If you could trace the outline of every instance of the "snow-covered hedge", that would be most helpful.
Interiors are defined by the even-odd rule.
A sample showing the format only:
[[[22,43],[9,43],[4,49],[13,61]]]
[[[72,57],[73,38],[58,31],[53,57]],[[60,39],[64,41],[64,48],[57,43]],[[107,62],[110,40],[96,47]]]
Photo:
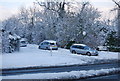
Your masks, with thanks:
[[[2,37],[1,35],[2,43],[1,41],[2,47],[2,53],[6,52],[4,53],[10,53],[15,51],[19,51],[20,46],[19,45],[19,41],[20,37],[18,35],[14,34],[13,34],[10,32],[3,30],[2,31]]]

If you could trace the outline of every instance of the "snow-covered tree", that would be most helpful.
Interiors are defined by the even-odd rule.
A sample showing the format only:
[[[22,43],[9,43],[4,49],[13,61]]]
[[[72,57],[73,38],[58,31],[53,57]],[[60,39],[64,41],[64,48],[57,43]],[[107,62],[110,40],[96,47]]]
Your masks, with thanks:
[[[77,43],[84,43],[93,47],[95,47],[98,45],[104,44],[105,39],[109,31],[109,27],[111,26],[104,21],[100,20],[101,14],[101,13],[88,2],[77,2],[71,3],[73,2],[57,1],[53,1],[51,2],[36,2],[33,7],[27,7],[29,8],[21,7],[21,8],[18,15],[13,16],[10,18],[4,21],[3,22],[3,27],[7,32],[11,32],[16,34],[22,37],[27,38],[29,44],[30,43],[38,44],[42,41],[48,39],[52,40],[56,40],[60,46],[64,47],[70,41],[74,41]]]
[[[112,0],[116,5],[118,7],[113,10],[117,10],[117,22],[118,32],[118,36],[120,39],[120,1]]]

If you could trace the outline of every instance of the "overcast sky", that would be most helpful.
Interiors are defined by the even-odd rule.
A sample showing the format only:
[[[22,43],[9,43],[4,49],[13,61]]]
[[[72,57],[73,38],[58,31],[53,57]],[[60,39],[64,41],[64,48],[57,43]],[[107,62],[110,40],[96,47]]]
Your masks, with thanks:
[[[17,13],[19,8],[22,6],[28,6],[32,4],[32,3],[36,1],[34,0],[0,0],[0,20],[3,20],[9,17],[13,14],[16,14]],[[109,15],[109,10],[111,10],[114,6],[115,4],[111,1],[113,0],[84,0],[86,1],[90,1],[92,5],[96,8],[97,8],[101,11],[103,11],[104,16]],[[85,1],[83,0],[72,0],[75,1]],[[40,1],[42,0],[37,0]]]

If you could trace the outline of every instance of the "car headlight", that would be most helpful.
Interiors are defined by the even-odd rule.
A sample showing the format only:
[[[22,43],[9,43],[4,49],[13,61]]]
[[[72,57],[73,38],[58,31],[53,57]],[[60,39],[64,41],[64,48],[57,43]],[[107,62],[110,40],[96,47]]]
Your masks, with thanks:
[[[97,53],[97,51],[92,51],[92,53]]]
[[[98,51],[95,51],[96,54],[98,54]]]

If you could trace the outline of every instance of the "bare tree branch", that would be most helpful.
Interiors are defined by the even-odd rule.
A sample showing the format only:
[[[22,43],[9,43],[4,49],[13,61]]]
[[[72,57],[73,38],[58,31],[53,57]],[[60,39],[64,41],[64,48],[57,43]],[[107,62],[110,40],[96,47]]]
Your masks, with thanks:
[[[85,7],[85,6],[89,4],[89,2],[83,2],[82,9],[81,8],[81,13],[82,13]]]
[[[117,3],[115,0],[111,0],[117,5],[120,9],[120,5],[118,1]]]

